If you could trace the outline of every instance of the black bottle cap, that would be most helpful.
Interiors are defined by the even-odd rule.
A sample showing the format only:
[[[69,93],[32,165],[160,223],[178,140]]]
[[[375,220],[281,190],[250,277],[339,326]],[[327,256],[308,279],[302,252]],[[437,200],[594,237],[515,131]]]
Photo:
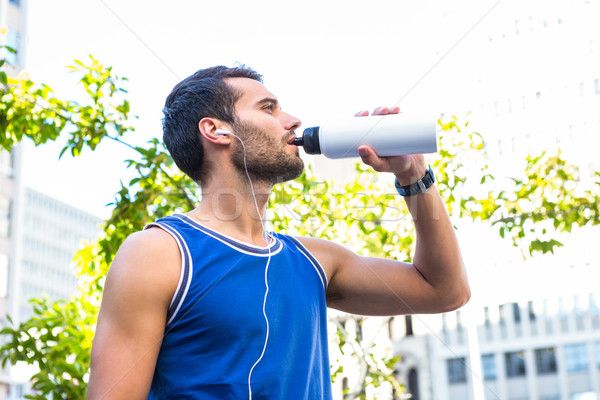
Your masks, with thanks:
[[[320,144],[319,139],[319,127],[318,126],[314,127],[310,127],[305,129],[303,133],[303,148],[307,154],[321,154]]]

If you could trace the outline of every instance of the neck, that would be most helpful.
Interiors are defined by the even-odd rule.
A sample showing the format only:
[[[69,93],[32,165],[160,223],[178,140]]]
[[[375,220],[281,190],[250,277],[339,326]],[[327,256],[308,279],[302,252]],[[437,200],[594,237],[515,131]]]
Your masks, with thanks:
[[[252,185],[242,180],[236,185],[223,185],[216,181],[209,182],[202,187],[202,197],[200,205],[188,215],[204,225],[241,241],[255,245],[263,246],[268,244],[265,230],[266,222],[266,208],[271,191],[272,185],[254,181]]]

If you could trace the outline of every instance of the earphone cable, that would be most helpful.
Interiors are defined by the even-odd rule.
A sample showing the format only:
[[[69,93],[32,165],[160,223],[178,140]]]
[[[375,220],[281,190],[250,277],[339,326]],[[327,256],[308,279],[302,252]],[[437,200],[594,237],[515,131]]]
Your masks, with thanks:
[[[253,186],[252,180],[248,171],[246,157],[246,151],[244,143],[237,135],[230,133],[230,134],[238,139],[242,146],[243,152],[243,159],[245,172],[249,182],[257,213],[257,215],[260,219],[262,230],[263,239],[267,245],[268,253],[268,257],[264,272],[265,292],[263,302],[262,310],[266,325],[266,331],[264,345],[261,354],[252,366],[249,372],[248,379],[248,384],[249,400],[252,400],[252,396],[251,379],[253,371],[262,359],[266,351],[269,337],[270,329],[269,321],[266,312],[267,299],[269,290],[268,279],[268,270],[270,265],[271,255],[271,241],[272,237],[267,234],[265,225],[260,212],[257,201],[255,192]]]

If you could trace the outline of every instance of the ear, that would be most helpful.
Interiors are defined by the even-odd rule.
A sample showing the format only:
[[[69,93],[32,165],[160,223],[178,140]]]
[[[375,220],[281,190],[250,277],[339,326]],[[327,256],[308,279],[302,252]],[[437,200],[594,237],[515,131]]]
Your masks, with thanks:
[[[226,135],[220,134],[217,132],[222,130],[229,131],[230,129],[228,125],[217,119],[207,117],[200,120],[198,127],[200,135],[209,142],[217,144],[229,144],[232,140]]]

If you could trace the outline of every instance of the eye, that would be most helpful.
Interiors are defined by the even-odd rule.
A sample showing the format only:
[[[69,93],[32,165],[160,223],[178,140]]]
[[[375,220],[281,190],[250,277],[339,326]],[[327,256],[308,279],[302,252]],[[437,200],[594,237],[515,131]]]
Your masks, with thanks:
[[[272,103],[270,103],[263,106],[263,110],[268,110],[266,111],[272,112],[274,109],[274,104]]]

